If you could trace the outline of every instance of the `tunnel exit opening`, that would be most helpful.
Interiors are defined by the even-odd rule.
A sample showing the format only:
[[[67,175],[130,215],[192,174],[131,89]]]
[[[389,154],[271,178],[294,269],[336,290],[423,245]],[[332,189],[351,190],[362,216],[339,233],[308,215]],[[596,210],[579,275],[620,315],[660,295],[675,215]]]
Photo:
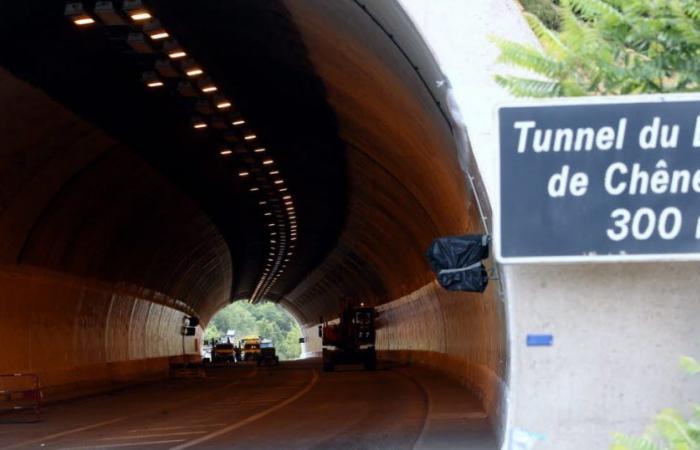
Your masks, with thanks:
[[[213,347],[220,343],[233,344],[235,353],[235,362],[251,361],[255,363],[260,355],[261,348],[273,348],[279,360],[294,360],[301,357],[301,341],[302,335],[300,326],[293,317],[277,304],[266,302],[256,304],[240,301],[223,308],[215,315],[204,330],[203,339],[205,343],[203,358],[208,358],[214,363]]]

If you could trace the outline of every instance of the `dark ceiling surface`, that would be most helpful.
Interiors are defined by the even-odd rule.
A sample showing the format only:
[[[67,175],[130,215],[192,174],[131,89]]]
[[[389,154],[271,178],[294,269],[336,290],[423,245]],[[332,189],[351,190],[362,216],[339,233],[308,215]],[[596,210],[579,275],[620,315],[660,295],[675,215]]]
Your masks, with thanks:
[[[190,120],[195,112],[193,99],[182,97],[169,83],[165,89],[147,90],[141,80],[142,72],[153,69],[156,57],[136,53],[125,43],[130,27],[107,27],[100,24],[80,29],[64,17],[65,2],[41,0],[3,1],[0,22],[0,66],[35,87],[131,149],[201,207],[222,234],[230,250],[234,269],[231,300],[250,297],[266,262],[270,236],[260,203],[272,187],[269,179],[254,180],[264,188],[259,192],[250,192],[251,179],[238,177],[238,171],[251,169],[254,156],[251,152],[224,157],[217,153],[222,142],[221,134],[211,128],[204,132],[192,130]],[[247,121],[247,129],[257,134],[257,146],[265,146],[294,198],[300,233],[293,258],[266,298],[276,300],[293,288],[333,249],[345,221],[346,195],[346,156],[334,114],[327,102],[324,87],[306,56],[306,49],[283,3],[275,0],[152,0],[143,3],[205,70]],[[91,12],[95,1],[84,1],[85,9]]]

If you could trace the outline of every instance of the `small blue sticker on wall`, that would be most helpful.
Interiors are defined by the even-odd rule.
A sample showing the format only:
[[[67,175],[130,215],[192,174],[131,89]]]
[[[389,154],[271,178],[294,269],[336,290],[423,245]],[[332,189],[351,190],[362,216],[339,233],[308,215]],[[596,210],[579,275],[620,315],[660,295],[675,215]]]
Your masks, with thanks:
[[[527,346],[553,346],[553,335],[549,334],[527,334],[526,340]]]

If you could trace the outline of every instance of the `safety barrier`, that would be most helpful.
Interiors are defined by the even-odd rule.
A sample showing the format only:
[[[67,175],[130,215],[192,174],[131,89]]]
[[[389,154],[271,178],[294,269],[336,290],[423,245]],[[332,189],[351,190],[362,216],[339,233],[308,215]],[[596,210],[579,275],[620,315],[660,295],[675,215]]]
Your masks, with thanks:
[[[43,395],[41,390],[38,376],[33,373],[13,373],[9,374],[0,374],[0,423],[15,422],[35,422],[40,420],[41,414],[41,402]]]

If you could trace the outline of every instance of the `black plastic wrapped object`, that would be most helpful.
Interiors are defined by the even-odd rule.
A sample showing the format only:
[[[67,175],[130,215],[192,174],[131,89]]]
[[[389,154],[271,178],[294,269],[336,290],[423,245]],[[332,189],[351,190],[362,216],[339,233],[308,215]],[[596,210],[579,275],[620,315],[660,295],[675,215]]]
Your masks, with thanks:
[[[488,235],[465,235],[461,236],[443,237],[434,240],[426,253],[427,258],[432,270],[436,273],[438,281],[443,288],[452,291],[482,292],[486,289],[489,277],[481,260],[488,258],[490,238]]]

